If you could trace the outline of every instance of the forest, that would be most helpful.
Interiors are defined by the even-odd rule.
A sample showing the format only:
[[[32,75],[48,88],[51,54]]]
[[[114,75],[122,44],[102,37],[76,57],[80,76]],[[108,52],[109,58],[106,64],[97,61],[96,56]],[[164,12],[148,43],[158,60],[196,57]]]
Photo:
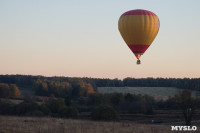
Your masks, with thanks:
[[[182,79],[170,78],[143,78],[139,79],[133,78],[126,78],[122,80],[116,79],[87,78],[87,77],[82,78],[72,77],[47,77],[43,76],[21,75],[0,75],[0,114],[3,115],[30,116],[47,116],[69,118],[82,118],[85,112],[89,112],[89,119],[100,120],[120,120],[120,114],[139,114],[152,115],[156,114],[156,110],[179,110],[189,108],[196,109],[196,110],[200,109],[200,100],[192,96],[191,91],[193,90],[200,91],[200,79],[198,78],[191,79],[187,78]],[[137,87],[174,87],[182,89],[187,89],[178,94],[170,97],[166,100],[158,99],[148,95],[134,94],[129,93],[125,94],[120,93],[102,94],[97,92],[97,87],[126,87],[124,86]],[[25,90],[29,90],[34,94],[21,92]],[[13,98],[15,100],[21,100],[17,103],[12,102]]]
[[[200,78],[150,78],[152,77],[146,78],[134,78],[128,77],[121,80],[116,78],[114,79],[91,78],[83,77],[84,78],[72,77],[48,77],[42,76],[22,75],[0,75],[0,83],[17,84],[15,85],[23,87],[25,86],[32,87],[35,83],[40,81],[43,82],[49,82],[47,83],[54,82],[66,82],[74,84],[76,82],[80,81],[80,80],[91,84],[94,88],[95,89],[97,87],[121,87],[125,86],[136,87],[176,87],[181,89],[200,90]]]

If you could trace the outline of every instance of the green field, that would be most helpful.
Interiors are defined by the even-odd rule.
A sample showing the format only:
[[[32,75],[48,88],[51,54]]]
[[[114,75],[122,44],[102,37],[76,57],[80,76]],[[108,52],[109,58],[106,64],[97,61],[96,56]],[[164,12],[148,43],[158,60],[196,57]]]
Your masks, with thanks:
[[[116,93],[114,92],[121,93],[126,93],[137,94],[148,95],[158,98],[160,98],[164,99],[170,96],[172,96],[182,91],[184,89],[180,89],[173,87],[98,87],[97,90],[98,92],[103,93]],[[192,92],[194,96],[198,93],[199,95],[199,92],[195,91]]]

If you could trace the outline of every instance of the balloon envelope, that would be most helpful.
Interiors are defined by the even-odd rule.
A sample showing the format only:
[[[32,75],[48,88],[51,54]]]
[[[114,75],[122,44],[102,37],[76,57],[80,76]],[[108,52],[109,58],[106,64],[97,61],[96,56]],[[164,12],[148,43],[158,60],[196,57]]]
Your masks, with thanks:
[[[147,10],[137,9],[138,10],[134,10],[128,11],[122,14],[119,19],[118,24],[118,28],[122,37],[128,46],[135,55],[138,60],[142,54],[146,51],[151,44],[155,38],[159,30],[160,24],[159,19],[156,14]]]

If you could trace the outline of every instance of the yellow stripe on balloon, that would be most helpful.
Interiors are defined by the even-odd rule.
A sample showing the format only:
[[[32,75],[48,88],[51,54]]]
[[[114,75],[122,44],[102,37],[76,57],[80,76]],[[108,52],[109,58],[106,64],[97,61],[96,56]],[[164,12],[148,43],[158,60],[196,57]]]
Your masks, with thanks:
[[[151,44],[153,41],[159,30],[159,26],[160,26],[158,17],[157,16],[149,15],[126,15],[124,16],[122,15],[119,20],[118,25],[119,30],[123,38],[127,45],[135,45],[133,44],[141,45],[151,45]]]

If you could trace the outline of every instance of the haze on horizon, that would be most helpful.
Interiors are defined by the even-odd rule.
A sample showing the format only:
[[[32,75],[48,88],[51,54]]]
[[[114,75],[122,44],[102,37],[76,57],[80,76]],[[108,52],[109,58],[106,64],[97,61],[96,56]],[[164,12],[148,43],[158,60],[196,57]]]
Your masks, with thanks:
[[[187,1],[179,0],[176,1],[172,0],[165,1],[153,0],[138,0],[116,1],[112,0],[108,1],[104,0],[98,1],[82,0],[66,1],[62,0],[58,1],[48,0],[38,1],[40,0],[31,1],[23,0],[19,1],[9,0],[11,1],[0,0],[0,15],[1,19],[0,24],[0,74],[18,74],[33,75],[56,76],[81,77],[108,78],[117,78],[121,79],[127,77],[143,78],[147,77],[192,78],[200,78],[200,43],[199,39],[200,31],[200,1],[196,0]],[[136,65],[136,59],[128,47],[127,47],[118,30],[118,20],[121,14],[132,9],[145,9],[154,12],[160,18],[160,29],[157,36],[152,44],[141,58],[142,65]]]

